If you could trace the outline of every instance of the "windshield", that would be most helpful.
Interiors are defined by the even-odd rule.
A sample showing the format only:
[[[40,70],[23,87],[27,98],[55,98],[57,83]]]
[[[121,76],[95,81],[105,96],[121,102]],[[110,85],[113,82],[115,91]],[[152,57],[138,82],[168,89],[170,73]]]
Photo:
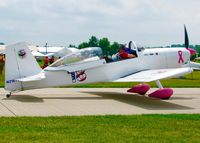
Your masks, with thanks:
[[[90,47],[92,48],[88,48],[82,49],[73,53],[69,54],[58,60],[54,63],[51,65],[49,66],[51,67],[55,67],[67,65],[71,65],[74,64],[87,62],[94,61],[101,59],[103,56],[103,55],[102,51],[100,47]]]
[[[136,50],[141,51],[145,49],[144,46],[141,45],[137,43],[130,41],[129,43],[129,47],[132,47],[130,48],[135,50],[138,49]]]

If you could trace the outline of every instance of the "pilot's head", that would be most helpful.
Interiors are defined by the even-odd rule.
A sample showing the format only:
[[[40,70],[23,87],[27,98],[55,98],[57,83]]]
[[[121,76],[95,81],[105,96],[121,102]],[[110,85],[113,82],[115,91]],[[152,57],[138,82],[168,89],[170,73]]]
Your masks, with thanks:
[[[120,45],[120,50],[125,50],[125,45],[123,44]]]
[[[125,45],[123,44],[121,44],[119,48],[119,51],[124,51],[125,49]]]

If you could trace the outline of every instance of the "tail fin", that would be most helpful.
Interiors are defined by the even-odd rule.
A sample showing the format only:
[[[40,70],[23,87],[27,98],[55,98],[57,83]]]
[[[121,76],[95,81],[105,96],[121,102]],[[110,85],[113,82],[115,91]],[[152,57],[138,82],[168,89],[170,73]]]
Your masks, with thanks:
[[[16,79],[22,78],[40,73],[42,69],[39,66],[36,60],[33,56],[27,45],[24,43],[16,43],[18,44],[11,45],[6,47],[6,60],[5,77],[6,75],[5,82],[5,89],[9,91],[22,90],[23,90],[23,86],[21,82],[17,81]]]

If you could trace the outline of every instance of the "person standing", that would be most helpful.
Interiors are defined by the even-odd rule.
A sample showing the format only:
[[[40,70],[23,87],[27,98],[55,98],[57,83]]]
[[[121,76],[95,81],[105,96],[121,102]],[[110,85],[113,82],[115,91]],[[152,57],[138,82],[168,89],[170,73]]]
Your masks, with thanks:
[[[47,56],[45,56],[44,60],[44,64],[43,68],[46,68],[48,66],[49,60]]]
[[[0,77],[2,75],[4,66],[5,64],[5,55],[4,54],[0,54]]]
[[[54,63],[54,56],[52,56],[49,61],[50,64]]]

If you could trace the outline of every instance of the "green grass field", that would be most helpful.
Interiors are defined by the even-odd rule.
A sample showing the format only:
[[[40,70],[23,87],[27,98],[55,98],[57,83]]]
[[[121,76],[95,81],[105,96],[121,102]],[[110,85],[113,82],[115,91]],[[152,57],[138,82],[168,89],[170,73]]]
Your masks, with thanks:
[[[37,142],[48,143],[57,142],[61,143],[76,142],[96,143],[109,142],[114,142],[118,143],[122,142],[151,143],[155,143],[159,142],[166,143],[200,143],[200,115],[177,115],[174,114],[170,115],[144,115],[122,116],[90,116],[68,117],[17,117],[13,118],[1,117],[0,120],[0,143],[9,142],[15,143],[30,142]]]
[[[3,69],[2,75],[0,75],[0,87],[4,87],[5,74],[5,65],[4,67],[4,71]]]

